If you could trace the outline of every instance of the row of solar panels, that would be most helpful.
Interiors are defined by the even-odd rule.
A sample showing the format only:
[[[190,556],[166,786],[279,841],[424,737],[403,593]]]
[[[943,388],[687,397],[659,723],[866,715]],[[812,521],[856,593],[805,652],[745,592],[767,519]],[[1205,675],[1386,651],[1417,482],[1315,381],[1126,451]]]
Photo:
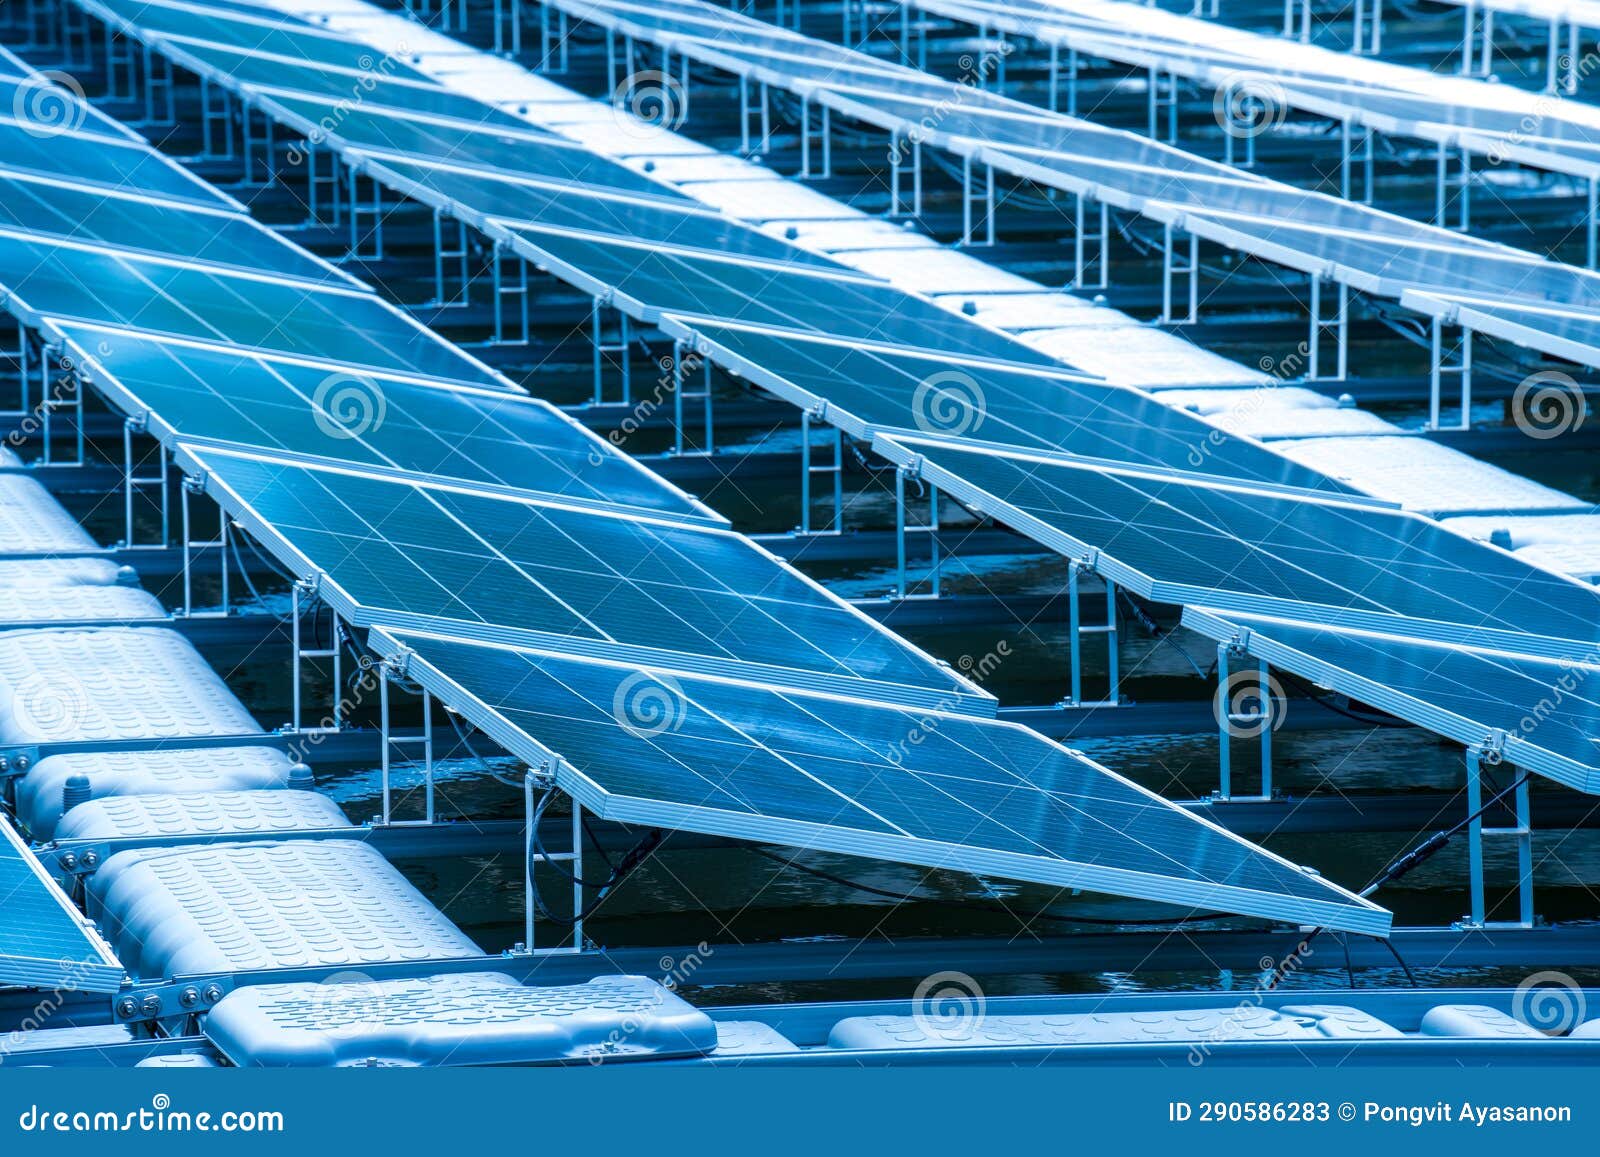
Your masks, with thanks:
[[[1123,0],[898,0],[908,8],[983,28],[1075,50],[1081,54],[1175,74],[1229,93],[1237,102],[1262,101],[1262,125],[1244,124],[1245,130],[1265,129],[1292,108],[1382,132],[1417,137],[1588,179],[1600,178],[1600,111],[1589,105],[1402,66],[1233,28]]]
[[[1463,324],[1560,356],[1600,365],[1600,275],[1331,196],[1309,192],[1127,132],[1056,113],[967,84],[957,84],[693,0],[548,0],[572,18],[642,42],[666,44],[696,60],[790,92],[899,137],[952,151],[976,165],[1091,198],[1243,252],[1406,305],[1424,314]]]
[[[1546,697],[1551,662],[1592,666],[1597,610],[1594,591],[1447,533],[1430,521],[1358,501],[1318,504],[1263,488],[1228,488],[1225,478],[1193,475],[1152,504],[1096,498],[1042,517],[1022,483],[1037,489],[1040,453],[1065,452],[1149,467],[1192,460],[1194,431],[1206,430],[1202,459],[1213,474],[1334,489],[1328,481],[1235,436],[1218,443],[1213,429],[1133,391],[1030,367],[1015,356],[1022,346],[936,310],[927,329],[928,303],[853,275],[852,289],[871,295],[861,312],[872,326],[909,324],[906,343],[868,343],[834,301],[816,303],[809,266],[728,258],[729,240],[760,237],[717,219],[719,253],[699,238],[681,254],[663,250],[687,226],[675,220],[661,232],[648,214],[562,237],[535,227],[551,197],[500,218],[524,186],[502,167],[548,163],[540,151],[512,154],[460,124],[480,160],[442,168],[436,156],[395,157],[391,126],[413,119],[364,105],[368,136],[345,140],[353,118],[340,121],[327,141],[376,175],[403,169],[409,192],[493,230],[505,225],[508,245],[536,236],[537,247],[520,251],[595,293],[628,295],[669,332],[692,340],[714,360],[860,436],[929,427],[918,394],[948,358],[971,353],[968,343],[940,344],[950,335],[978,334],[1012,354],[1005,365],[965,361],[986,402],[972,437],[993,443],[979,455],[933,446],[919,450],[913,468],[931,471],[960,456],[948,487],[974,505],[1076,556],[1092,553],[1106,570],[1153,576],[1130,584],[1177,602],[1375,632],[1396,655],[1435,644],[1461,644],[1462,686],[1484,692],[1461,716],[1431,709],[1458,686],[1412,686],[1424,707],[1397,700],[1403,715],[1472,744],[1509,734],[1530,765],[1586,791],[1598,786],[1589,726],[1597,707],[1581,694],[1556,705],[1565,723],[1519,739],[1525,715]],[[829,311],[800,332],[742,320],[759,293],[762,308],[776,300]],[[640,180],[630,169],[596,159],[584,176]],[[1330,678],[1343,689],[1372,683],[1342,669]],[[210,34],[256,35],[256,26],[230,28],[224,20]],[[596,190],[567,188],[558,199],[571,206]],[[1522,676],[1508,685],[1497,673],[1505,661],[1518,665]],[[1165,513],[1178,494],[1188,501],[1174,518]],[[1028,451],[999,471],[1008,450]],[[533,168],[546,181],[561,176]]]
[[[1000,875],[1245,914],[1383,932],[1389,914],[1206,823],[1026,729],[993,721],[991,697],[835,599],[553,409],[520,394],[362,289],[242,216],[194,206],[208,228],[236,233],[239,245],[194,248],[194,223],[134,235],[153,250],[172,235],[177,254],[136,253],[111,236],[69,241],[52,218],[37,235],[11,230],[0,260],[8,307],[70,353],[88,380],[158,435],[226,510],[418,680],[532,765],[550,764],[560,785],[601,816]],[[382,421],[344,423],[337,392],[351,386],[385,407]],[[176,181],[153,151],[126,170],[150,172],[147,191]],[[72,139],[87,150],[124,148],[109,137],[83,132]],[[28,122],[2,121],[0,145],[39,130]]]

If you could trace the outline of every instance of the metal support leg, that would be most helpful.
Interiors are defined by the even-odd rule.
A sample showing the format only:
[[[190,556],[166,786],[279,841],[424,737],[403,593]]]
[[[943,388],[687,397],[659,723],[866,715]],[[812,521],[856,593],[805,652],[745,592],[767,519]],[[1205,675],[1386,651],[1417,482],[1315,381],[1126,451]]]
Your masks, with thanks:
[[[1109,285],[1109,205],[1105,202],[1098,202],[1098,222],[1095,235],[1088,234],[1088,216],[1084,196],[1078,193],[1075,198],[1074,260],[1073,287],[1079,289],[1106,289]],[[1088,275],[1089,264],[1096,265],[1098,273],[1092,281]],[[1095,240],[1095,250],[1091,256],[1087,249],[1087,241]]]
[[[614,344],[606,344],[603,339],[603,308],[599,299],[594,299],[591,308],[591,334],[593,365],[594,405],[604,404],[604,355],[613,354],[617,356],[620,368],[622,403],[631,403],[631,325],[629,316],[619,311],[619,340]]]
[[[160,517],[160,541],[143,545],[164,549],[170,540],[170,489],[167,484],[165,451],[157,446],[155,474],[142,476],[137,473],[134,457],[134,435],[144,433],[144,424],[128,418],[123,425],[123,487],[125,525],[123,545],[130,549],[142,545],[136,542],[135,495],[141,489],[157,488],[159,495]]]
[[[1441,421],[1443,378],[1452,374],[1459,378],[1460,420],[1456,429],[1470,429],[1471,420],[1472,330],[1463,327],[1458,360],[1453,364],[1447,362],[1443,336],[1444,320],[1436,316],[1430,320],[1431,345],[1430,404],[1428,430],[1442,429]]]
[[[220,610],[208,613],[203,617],[227,617],[230,606],[230,575],[229,558],[231,521],[224,511],[218,510],[219,530],[217,539],[198,540],[194,538],[191,497],[204,494],[204,480],[195,476],[189,476],[183,479],[180,495],[182,532],[183,607],[185,617],[198,617],[194,610],[194,579],[193,566],[196,553],[208,550],[217,550],[220,558]]]
[[[423,719],[422,734],[415,736],[395,736],[391,726],[390,682],[393,677],[386,662],[377,675],[379,681],[381,744],[381,812],[380,821],[383,825],[410,826],[435,823],[435,798],[432,719],[432,697],[426,690],[421,690],[421,706]],[[419,746],[422,750],[424,789],[424,818],[420,820],[395,820],[392,775],[394,768],[392,751]],[[415,757],[406,757],[406,763],[415,763]]]
[[[1474,817],[1468,826],[1468,846],[1470,913],[1466,925],[1476,928],[1531,928],[1535,924],[1530,784],[1523,778],[1512,793],[1513,826],[1509,827],[1489,826],[1485,817],[1477,814],[1483,807],[1483,782],[1488,769],[1501,763],[1498,744],[1500,737],[1498,733],[1485,745],[1469,749],[1466,754],[1466,792],[1468,813]],[[1484,840],[1496,838],[1515,840],[1517,871],[1518,917],[1515,921],[1488,922],[1485,880]]]
[[[1258,661],[1255,679],[1255,703],[1247,710],[1236,709],[1236,705],[1243,697],[1236,692],[1237,677],[1231,670],[1231,659],[1247,657],[1230,642],[1222,642],[1217,647],[1218,688],[1213,706],[1219,729],[1219,799],[1240,801],[1266,801],[1272,799],[1272,732],[1279,721],[1269,666],[1265,661]],[[1259,740],[1261,761],[1260,792],[1253,796],[1239,795],[1234,792],[1231,758],[1232,741],[1237,737],[1249,737],[1253,734]]]
[[[814,415],[808,410],[802,412],[802,435],[801,522],[799,534],[837,534],[843,531],[843,504],[842,487],[843,465],[843,433],[836,427],[828,427],[831,438],[832,462],[820,466],[814,463],[811,436]],[[814,529],[812,515],[813,493],[813,477],[817,475],[831,476],[832,504],[833,508],[831,524],[827,530]]]
[[[537,852],[535,820],[538,799],[546,792],[556,790],[553,769],[546,765],[536,770],[530,768],[524,779],[525,844],[524,880],[525,939],[518,949],[524,955],[571,954],[581,952],[586,944],[583,929],[583,808],[576,799],[571,799],[571,852]],[[538,910],[535,871],[539,863],[564,863],[571,882],[574,919],[571,929],[572,944],[568,947],[538,948],[536,940],[536,918]]]
[[[939,510],[939,490],[931,484],[927,484],[930,505],[928,522],[918,525],[909,524],[907,519],[905,490],[908,470],[901,466],[895,474],[897,566],[897,579],[894,595],[898,600],[917,597],[938,599],[941,595],[942,560],[938,535],[940,529]],[[927,533],[930,546],[929,591],[921,596],[912,596],[907,573],[907,537],[909,533]]]

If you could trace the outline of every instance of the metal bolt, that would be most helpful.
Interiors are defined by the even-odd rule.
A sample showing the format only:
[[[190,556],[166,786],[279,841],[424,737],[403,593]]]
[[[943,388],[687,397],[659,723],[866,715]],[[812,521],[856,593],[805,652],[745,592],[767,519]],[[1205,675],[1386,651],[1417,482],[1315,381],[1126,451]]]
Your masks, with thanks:
[[[192,1008],[198,1004],[201,998],[201,994],[198,989],[192,986],[188,986],[181,991],[179,998],[181,1005],[186,1008]]]
[[[119,1018],[130,1019],[136,1016],[139,1011],[139,1004],[132,996],[123,998],[117,1003],[116,1011]]]
[[[59,862],[62,868],[68,871],[72,871],[76,868],[78,861],[76,854],[72,852],[67,852],[62,855]]]
[[[207,1004],[214,1004],[222,999],[224,993],[220,986],[214,982],[206,986],[202,994]]]
[[[100,858],[97,852],[93,850],[86,850],[82,857],[82,862],[85,868],[94,868],[99,862]]]
[[[162,1006],[162,1000],[158,994],[150,993],[143,998],[140,1010],[145,1017],[154,1017],[160,1013]]]

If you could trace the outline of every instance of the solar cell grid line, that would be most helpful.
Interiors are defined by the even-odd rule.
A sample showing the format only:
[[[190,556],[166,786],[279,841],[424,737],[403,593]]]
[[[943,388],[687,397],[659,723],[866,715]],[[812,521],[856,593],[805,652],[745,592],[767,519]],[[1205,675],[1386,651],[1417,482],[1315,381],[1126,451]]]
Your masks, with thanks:
[[[117,142],[65,128],[49,134],[28,131],[23,122],[0,115],[0,130],[7,144],[0,158],[0,172],[58,178],[83,188],[113,193],[132,189],[180,202],[233,211],[243,211],[238,202],[152,150],[145,144],[133,141]]]
[[[0,813],[0,984],[72,991],[115,993],[121,988],[125,972],[107,944],[54,882],[36,856],[28,849],[6,816]]]
[[[175,454],[181,467],[205,480],[207,493],[301,578],[315,578],[323,597],[354,625],[411,624],[466,637],[510,639],[576,654],[593,654],[683,671],[744,671],[750,678],[782,685],[849,688],[858,697],[993,715],[996,701],[968,679],[926,655],[742,535],[700,522],[666,521],[647,513],[480,491],[434,479],[219,447],[180,444]]]
[[[916,133],[918,140],[956,153],[973,163],[1092,198],[1293,268],[1395,298],[1408,288],[1493,292],[1513,301],[1561,300],[1600,305],[1600,277],[1510,248],[1474,239],[1335,198],[1294,188],[1118,130],[1111,130],[835,47],[691,0],[662,0],[645,5],[619,0],[551,0],[551,5],[573,18],[650,43],[669,43],[690,57],[797,94],[891,133]],[[930,105],[957,92],[962,99],[952,102],[930,131],[923,115]],[[1421,244],[1460,254],[1450,261],[1420,260],[1414,250]],[[1355,246],[1340,230],[1361,229],[1370,240]],[[1210,216],[1218,210],[1235,216],[1221,223]]]
[[[1533,567],[1505,551],[1456,534],[1417,514],[1301,492],[1277,493],[1225,479],[1157,472],[910,434],[878,434],[874,450],[970,506],[1073,558],[1088,559],[1114,581],[1154,601],[1344,621],[1397,631],[1400,619],[1444,642],[1490,641],[1500,648],[1576,661],[1591,653],[1600,634],[1600,591],[1585,583]]]
[[[310,362],[265,352],[58,321],[49,326],[72,356],[79,375],[124,413],[138,418],[143,429],[167,446],[182,437],[275,450],[466,481],[488,488],[535,491],[578,500],[635,507],[725,525],[726,519],[622,453],[547,402],[516,393],[366,371],[327,362]]]
[[[546,653],[386,628],[372,632],[372,645],[436,694],[455,703],[500,744],[534,766],[552,770],[558,787],[603,818],[1099,891],[1188,906],[1282,919],[1304,919],[1315,909],[1338,925],[1386,930],[1388,914],[1296,866],[1244,843],[1079,755],[1023,728],[986,719],[930,713],[707,676],[676,676]],[[651,723],[617,727],[615,716],[630,703],[652,705]]]
[[[391,79],[437,86],[433,80],[395,52],[376,58],[370,48],[340,34],[302,21],[285,19],[281,13],[251,5],[229,6],[213,2],[196,4],[158,0],[99,0],[102,9],[183,40],[247,50],[253,53],[354,73],[373,74],[374,82]]]
[[[5,307],[33,327],[55,318],[116,325],[339,360],[348,364],[509,389],[509,385],[486,367],[366,291],[347,286],[276,277],[218,265],[103,248],[59,239],[32,237],[0,229],[0,284],[6,291]]]
[[[1600,733],[1600,706],[1588,686],[1599,672],[1592,650],[1586,659],[1550,658],[1327,623],[1201,607],[1186,607],[1183,625],[1244,653],[1473,748],[1484,747],[1501,753],[1510,762],[1586,794],[1600,794],[1600,757],[1595,736]]]
[[[1155,400],[1142,392],[1066,371],[1058,366],[957,357],[940,350],[693,318],[671,318],[663,328],[782,399],[818,414],[853,438],[870,439],[875,432],[915,429],[927,434],[969,437],[987,442],[1155,465],[1202,462],[1211,472],[1334,493],[1353,494],[1346,485],[1283,457],[1242,434],[1219,441],[1216,427],[1192,413]]]
[[[60,179],[0,173],[0,228],[13,233],[75,240],[98,247],[217,263],[234,268],[343,285],[365,291],[365,287],[343,271],[308,252],[285,244],[280,236],[245,213],[223,208],[203,208],[188,202],[167,200],[131,190],[107,190],[76,185]],[[0,128],[0,149],[11,136]]]
[[[630,236],[640,239],[747,256],[754,259],[795,263],[843,272],[845,268],[823,256],[811,254],[761,232],[742,227],[719,212],[685,200],[674,200],[650,194],[585,185],[573,181],[547,180],[466,168],[419,158],[379,155],[368,159],[366,171],[397,192],[424,201],[439,195],[470,206],[487,221],[513,231],[523,225],[540,225],[561,230]]]

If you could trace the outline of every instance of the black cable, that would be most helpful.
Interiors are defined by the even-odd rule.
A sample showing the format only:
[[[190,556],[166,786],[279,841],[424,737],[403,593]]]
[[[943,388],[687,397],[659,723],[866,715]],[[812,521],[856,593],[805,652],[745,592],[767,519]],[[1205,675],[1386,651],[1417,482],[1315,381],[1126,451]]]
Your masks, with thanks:
[[[1451,827],[1435,833],[1413,850],[1391,862],[1359,895],[1363,899],[1369,898],[1385,885],[1394,882],[1414,870],[1446,846],[1452,839],[1529,780],[1532,772],[1525,772],[1505,790],[1497,793],[1475,811]],[[1289,970],[1291,962],[1304,954],[1312,943],[1325,929],[1324,925],[1312,929],[1275,967],[1272,976],[1264,987],[1267,992],[1275,989]],[[1395,954],[1410,977],[1412,973],[1396,950]]]
[[[1407,963],[1394,944],[1388,938],[1375,936],[1371,938],[1378,941],[1388,949],[1405,973],[1409,982],[1413,988],[1419,987],[1418,981]]]

